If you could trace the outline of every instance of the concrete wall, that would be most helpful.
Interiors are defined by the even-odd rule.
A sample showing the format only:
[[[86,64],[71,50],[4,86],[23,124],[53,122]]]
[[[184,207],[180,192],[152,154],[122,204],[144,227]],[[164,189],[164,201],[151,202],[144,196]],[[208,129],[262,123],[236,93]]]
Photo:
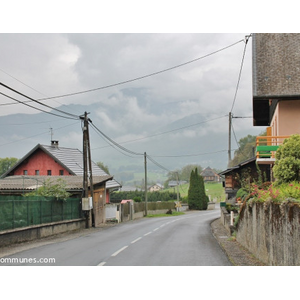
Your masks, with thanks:
[[[289,101],[280,101],[276,107],[271,123],[272,131],[272,136],[284,136],[294,134],[300,134],[300,121],[299,117],[300,111],[300,100],[291,100]]]
[[[22,242],[35,240],[41,238],[57,234],[85,228],[85,219],[75,219],[77,220],[72,220],[56,222],[27,227],[20,228],[11,230],[1,231],[0,234],[0,247]]]
[[[279,266],[300,266],[300,209],[299,205],[292,203],[286,203],[282,204],[265,202],[267,203],[248,203],[241,209],[239,220],[237,226],[237,232],[236,237],[238,242],[256,256],[261,261],[268,265]]]

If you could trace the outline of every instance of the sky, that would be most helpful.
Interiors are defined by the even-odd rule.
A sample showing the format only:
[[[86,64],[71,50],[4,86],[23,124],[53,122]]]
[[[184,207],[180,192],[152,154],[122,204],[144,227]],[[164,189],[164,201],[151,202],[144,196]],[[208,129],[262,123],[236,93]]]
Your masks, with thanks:
[[[62,12],[68,12],[68,5],[61,10],[47,6],[43,9],[46,26],[42,21],[42,16],[34,14],[34,19],[30,19],[10,31],[11,19],[0,35],[1,54],[0,59],[0,82],[35,100],[40,101],[45,106],[29,101],[26,105],[15,102],[29,100],[0,85],[0,92],[7,96],[0,95],[0,157],[22,157],[38,144],[50,144],[51,138],[59,141],[60,146],[82,149],[82,136],[81,121],[64,118],[68,115],[49,109],[54,108],[78,116],[88,112],[94,126],[116,142],[130,151],[130,153],[111,146],[94,128],[90,128],[92,157],[95,162],[101,161],[116,173],[130,164],[142,167],[144,151],[161,166],[149,162],[149,167],[162,171],[179,169],[188,164],[199,164],[204,168],[208,166],[221,170],[226,169],[228,161],[228,113],[233,112],[234,119],[231,144],[233,157],[239,139],[249,134],[258,135],[266,128],[253,127],[252,118],[252,37],[245,45],[245,37],[251,34],[252,26],[236,26],[242,16],[233,12],[234,21],[218,11],[214,13],[215,20],[219,20],[218,26],[202,12],[200,18],[194,10],[183,9],[179,2],[173,2],[172,14],[168,14],[167,22],[162,22],[164,14],[170,11],[169,7],[161,5],[158,11],[155,5],[144,9],[134,0],[135,9],[140,9],[144,14],[129,13],[124,17],[119,10],[130,8],[119,2],[119,9],[114,11],[113,18],[106,14],[112,10],[115,0],[110,6],[103,9],[100,14],[88,10],[92,17],[86,16],[81,25],[76,18],[80,10],[76,2],[72,8],[77,13],[70,15],[71,22],[65,22]],[[48,23],[55,15],[58,25],[53,29]]]
[[[233,119],[234,130],[237,140],[248,134],[258,134],[263,128],[252,128],[252,106],[251,37],[247,44],[244,59],[242,63],[245,46],[245,38],[249,33],[112,33],[70,34],[30,33],[13,34],[0,34],[1,53],[0,64],[0,78],[2,83],[36,100],[96,89],[101,89],[80,94],[39,101],[49,106],[78,116],[87,111],[94,125],[115,141],[131,151],[139,153],[146,152],[160,164],[168,169],[180,168],[186,163],[197,163],[204,167],[209,166],[220,169],[226,167],[228,144],[228,115],[231,110],[234,116],[249,117],[241,119]],[[81,122],[58,117],[27,106],[0,94],[0,123],[4,131],[0,138],[1,157],[12,156],[20,158],[38,143],[47,144],[51,141],[50,128],[52,128],[53,139],[59,140],[61,147],[82,148]],[[111,147],[91,128],[91,140],[92,156],[94,161],[102,161],[111,168],[117,168],[125,164],[138,164],[141,160],[140,156],[130,157]],[[1,86],[1,92],[20,101],[27,99]],[[31,106],[50,112],[49,108],[29,101]],[[232,142],[232,149],[238,148],[233,135]]]

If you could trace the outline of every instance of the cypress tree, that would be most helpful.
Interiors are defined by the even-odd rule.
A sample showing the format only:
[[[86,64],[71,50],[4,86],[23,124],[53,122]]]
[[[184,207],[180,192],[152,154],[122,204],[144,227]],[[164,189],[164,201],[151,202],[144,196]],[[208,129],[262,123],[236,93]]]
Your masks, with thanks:
[[[195,171],[193,170],[192,170],[190,178],[190,184],[188,192],[188,201],[189,209],[204,210],[206,210],[208,205],[208,198],[205,192],[205,190],[204,181],[202,176],[198,174],[198,171],[196,167]]]

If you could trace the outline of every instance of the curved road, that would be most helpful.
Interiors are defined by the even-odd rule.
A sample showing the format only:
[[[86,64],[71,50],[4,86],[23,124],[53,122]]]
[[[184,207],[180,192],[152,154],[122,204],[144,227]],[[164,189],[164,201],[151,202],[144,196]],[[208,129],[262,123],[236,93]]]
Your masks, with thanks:
[[[211,233],[210,223],[221,215],[219,207],[215,210],[188,212],[180,216],[156,218],[145,218],[120,224],[106,229],[69,240],[41,246],[17,253],[13,255],[1,258],[1,265],[50,265],[73,266],[227,266],[231,265],[227,257]],[[55,262],[49,262],[50,258],[54,258]]]

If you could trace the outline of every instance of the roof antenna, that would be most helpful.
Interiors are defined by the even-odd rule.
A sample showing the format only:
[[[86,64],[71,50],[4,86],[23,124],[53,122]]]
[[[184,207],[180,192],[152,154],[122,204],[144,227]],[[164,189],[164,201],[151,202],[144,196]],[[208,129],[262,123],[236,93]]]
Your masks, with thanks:
[[[51,140],[51,144],[53,140],[53,129],[54,128],[50,127]]]

